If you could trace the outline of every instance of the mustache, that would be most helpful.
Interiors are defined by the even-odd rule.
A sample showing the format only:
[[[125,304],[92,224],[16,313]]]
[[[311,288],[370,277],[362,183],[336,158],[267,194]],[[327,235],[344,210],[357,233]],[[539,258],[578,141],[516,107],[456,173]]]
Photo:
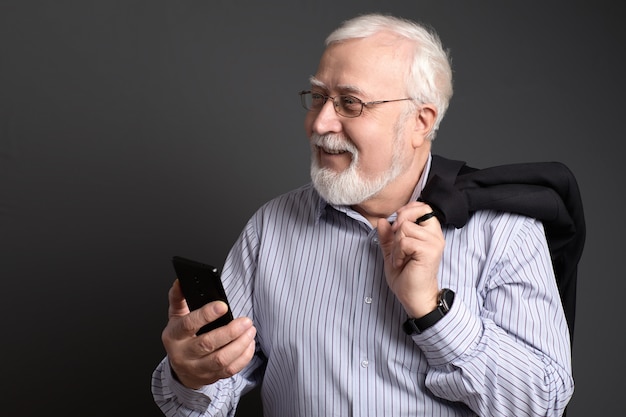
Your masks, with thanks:
[[[358,151],[354,144],[343,135],[339,134],[329,134],[321,135],[314,133],[311,136],[311,144],[315,146],[329,150],[338,152],[343,151],[349,152],[353,154],[357,153]]]

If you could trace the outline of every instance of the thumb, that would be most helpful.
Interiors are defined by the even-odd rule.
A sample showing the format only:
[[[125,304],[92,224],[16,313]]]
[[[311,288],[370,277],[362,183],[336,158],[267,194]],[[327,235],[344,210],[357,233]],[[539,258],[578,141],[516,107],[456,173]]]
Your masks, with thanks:
[[[169,308],[168,312],[169,317],[183,316],[189,313],[189,309],[183,295],[178,279],[177,278],[168,292]]]

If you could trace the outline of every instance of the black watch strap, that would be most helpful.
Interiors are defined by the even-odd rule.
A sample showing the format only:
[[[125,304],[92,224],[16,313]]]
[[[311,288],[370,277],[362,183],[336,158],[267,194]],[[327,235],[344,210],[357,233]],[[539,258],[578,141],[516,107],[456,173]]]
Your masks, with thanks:
[[[439,321],[450,309],[454,300],[455,293],[451,290],[446,288],[440,291],[438,298],[438,305],[436,309],[422,317],[418,319],[410,318],[403,324],[403,330],[409,335],[419,334]]]

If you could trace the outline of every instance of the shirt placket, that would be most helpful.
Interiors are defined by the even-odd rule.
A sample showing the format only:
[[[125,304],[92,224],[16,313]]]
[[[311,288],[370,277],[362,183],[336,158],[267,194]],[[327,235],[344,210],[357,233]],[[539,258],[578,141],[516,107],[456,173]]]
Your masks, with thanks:
[[[353,359],[354,378],[353,387],[354,392],[353,411],[353,416],[369,416],[375,409],[376,396],[375,387],[376,372],[375,353],[375,329],[377,309],[377,297],[374,291],[375,285],[374,278],[375,259],[379,250],[376,230],[371,230],[363,240],[360,249],[358,267],[356,274],[357,285],[355,285],[355,311],[353,349],[354,354]]]

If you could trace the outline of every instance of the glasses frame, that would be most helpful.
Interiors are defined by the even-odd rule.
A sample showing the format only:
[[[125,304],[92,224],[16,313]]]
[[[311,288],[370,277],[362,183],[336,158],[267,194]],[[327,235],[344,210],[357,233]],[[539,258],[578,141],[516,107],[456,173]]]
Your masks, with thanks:
[[[324,102],[319,109],[315,109],[307,107],[306,102],[306,95],[314,93],[310,90],[303,90],[298,93],[300,95],[302,107],[308,111],[320,111],[323,106],[327,103],[328,99],[332,99],[334,109],[337,114],[343,117],[350,118],[355,118],[360,116],[363,112],[363,108],[375,105],[393,102],[412,100],[417,100],[414,98],[404,98],[388,100],[379,100],[367,102],[364,102],[358,98],[352,95],[346,94],[337,95],[335,97],[319,93],[314,94],[318,94],[324,98]],[[362,105],[357,115],[347,115],[338,111],[341,105],[339,99],[342,97],[349,97]]]

